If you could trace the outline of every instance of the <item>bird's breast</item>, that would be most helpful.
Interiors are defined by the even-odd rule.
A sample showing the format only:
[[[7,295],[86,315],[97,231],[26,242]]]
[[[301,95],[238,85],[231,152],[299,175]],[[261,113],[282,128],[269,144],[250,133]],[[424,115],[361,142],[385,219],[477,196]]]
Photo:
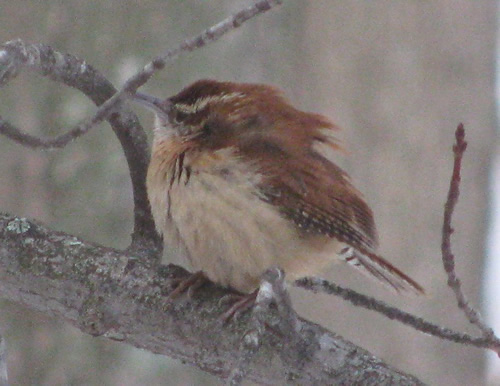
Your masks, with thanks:
[[[262,199],[259,187],[263,176],[252,165],[236,157],[234,151],[230,148],[210,153],[179,152],[174,156],[154,151],[147,177],[148,193],[157,229],[162,233],[167,248],[176,248],[176,252],[185,255],[195,270],[202,270],[213,282],[245,292],[251,291],[258,285],[261,274],[271,266],[281,266],[291,278],[315,272],[319,266],[323,267],[331,259],[312,254],[293,223],[280,214],[279,209]]]

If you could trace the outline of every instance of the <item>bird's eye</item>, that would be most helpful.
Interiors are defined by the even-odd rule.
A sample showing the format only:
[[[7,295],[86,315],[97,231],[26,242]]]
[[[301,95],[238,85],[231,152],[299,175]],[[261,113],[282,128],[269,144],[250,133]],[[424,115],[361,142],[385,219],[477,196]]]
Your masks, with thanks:
[[[169,115],[170,121],[175,124],[177,124],[181,123],[186,120],[186,119],[188,116],[188,114],[177,110],[173,110]]]
[[[178,122],[181,122],[185,120],[188,116],[188,114],[183,112],[178,111],[176,114],[175,120]]]

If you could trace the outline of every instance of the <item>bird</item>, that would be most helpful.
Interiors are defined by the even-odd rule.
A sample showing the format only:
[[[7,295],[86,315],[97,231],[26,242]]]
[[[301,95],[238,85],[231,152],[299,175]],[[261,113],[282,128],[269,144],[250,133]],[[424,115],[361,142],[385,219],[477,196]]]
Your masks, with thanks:
[[[339,128],[324,116],[295,108],[279,89],[269,85],[201,79],[191,84],[175,95],[164,100],[137,92],[133,99],[155,111],[155,119],[152,152],[146,180],[148,196],[156,228],[163,237],[165,245],[174,249],[188,260],[194,270],[216,284],[247,294],[258,288],[261,275],[270,267],[278,266],[285,272],[288,282],[310,275],[320,275],[335,262],[342,261],[398,293],[421,295],[425,292],[421,285],[377,254],[378,238],[372,210],[347,173],[334,162],[343,149],[335,135]]]

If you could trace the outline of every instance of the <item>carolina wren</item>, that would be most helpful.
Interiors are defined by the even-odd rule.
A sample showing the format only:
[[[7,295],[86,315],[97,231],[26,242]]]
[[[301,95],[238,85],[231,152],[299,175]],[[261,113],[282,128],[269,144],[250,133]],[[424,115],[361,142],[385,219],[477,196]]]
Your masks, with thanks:
[[[176,95],[163,101],[138,93],[134,98],[156,110],[153,150],[147,176],[147,189],[156,227],[163,236],[167,246],[177,248],[189,261],[194,269],[200,270],[213,282],[244,292],[250,292],[258,286],[261,274],[271,266],[279,266],[285,271],[289,280],[320,273],[335,260],[344,261],[398,292],[424,293],[420,285],[375,253],[377,245],[377,236],[372,212],[359,191],[351,184],[349,176],[332,161],[332,154],[341,148],[334,136],[337,127],[325,117],[295,109],[275,88],[265,85],[199,80]]]

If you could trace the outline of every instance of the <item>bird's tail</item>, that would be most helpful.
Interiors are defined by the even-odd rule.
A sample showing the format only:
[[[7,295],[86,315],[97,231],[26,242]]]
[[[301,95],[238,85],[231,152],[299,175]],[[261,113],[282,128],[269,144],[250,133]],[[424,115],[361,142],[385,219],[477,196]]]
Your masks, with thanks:
[[[349,264],[355,267],[365,274],[373,278],[397,292],[402,293],[420,295],[426,294],[425,293],[424,289],[415,281],[381,257],[371,252],[358,250],[351,247],[346,250],[342,255],[342,258]]]

